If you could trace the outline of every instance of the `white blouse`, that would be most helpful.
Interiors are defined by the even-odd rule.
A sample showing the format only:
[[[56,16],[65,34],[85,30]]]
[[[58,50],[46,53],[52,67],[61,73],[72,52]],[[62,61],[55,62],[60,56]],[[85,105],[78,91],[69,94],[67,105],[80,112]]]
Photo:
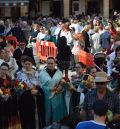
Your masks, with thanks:
[[[21,82],[25,82],[29,88],[33,88],[31,87],[38,85],[38,71],[36,71],[32,69],[31,71],[27,71],[24,69],[23,69],[17,73],[17,78],[15,78]]]

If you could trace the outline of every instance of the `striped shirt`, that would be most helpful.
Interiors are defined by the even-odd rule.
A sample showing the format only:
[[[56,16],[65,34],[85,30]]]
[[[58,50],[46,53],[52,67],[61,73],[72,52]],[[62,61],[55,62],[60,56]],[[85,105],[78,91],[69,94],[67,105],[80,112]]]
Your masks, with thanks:
[[[87,93],[85,97],[84,104],[83,108],[87,115],[87,119],[89,120],[93,119],[92,108],[94,102],[99,99],[97,93],[97,89],[96,89],[92,90],[92,91]],[[120,100],[118,96],[111,92],[107,90],[107,92],[105,96],[104,95],[103,100],[107,103],[109,110],[111,110],[113,114],[120,114]]]

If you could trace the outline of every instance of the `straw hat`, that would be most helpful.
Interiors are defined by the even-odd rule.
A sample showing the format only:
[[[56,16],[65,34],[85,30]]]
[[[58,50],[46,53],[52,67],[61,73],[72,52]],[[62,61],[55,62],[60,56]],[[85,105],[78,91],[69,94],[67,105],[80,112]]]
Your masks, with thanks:
[[[96,76],[94,80],[94,82],[108,82],[112,80],[110,79],[108,79],[107,76],[106,72],[98,72],[97,71]]]

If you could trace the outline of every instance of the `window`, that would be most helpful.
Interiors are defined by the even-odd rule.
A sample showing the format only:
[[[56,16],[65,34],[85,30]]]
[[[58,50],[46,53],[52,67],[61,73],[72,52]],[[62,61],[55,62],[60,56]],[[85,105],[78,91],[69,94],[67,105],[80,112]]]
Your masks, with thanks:
[[[73,10],[75,11],[79,11],[79,4],[77,3],[73,3]]]

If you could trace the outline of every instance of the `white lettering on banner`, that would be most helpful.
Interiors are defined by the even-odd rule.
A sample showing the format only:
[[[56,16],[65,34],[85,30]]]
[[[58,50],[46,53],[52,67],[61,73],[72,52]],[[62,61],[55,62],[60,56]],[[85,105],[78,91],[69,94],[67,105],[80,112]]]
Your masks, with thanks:
[[[43,41],[41,41],[41,45],[43,45]]]
[[[48,42],[46,42],[46,46],[48,46]]]

